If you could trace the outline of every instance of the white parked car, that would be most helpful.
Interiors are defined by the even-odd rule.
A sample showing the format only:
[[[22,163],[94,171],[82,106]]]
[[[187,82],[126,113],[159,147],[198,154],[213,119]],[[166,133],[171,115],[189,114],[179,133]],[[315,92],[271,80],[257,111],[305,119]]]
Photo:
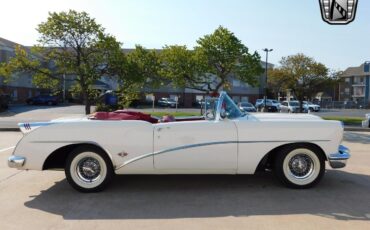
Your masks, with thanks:
[[[350,156],[348,148],[341,145],[343,134],[343,127],[339,121],[326,121],[316,116],[305,114],[296,115],[284,114],[254,114],[242,113],[229,96],[223,91],[218,99],[212,99],[203,117],[176,119],[148,122],[145,114],[141,114],[144,120],[92,120],[88,118],[72,120],[56,120],[44,123],[23,123],[19,124],[24,135],[7,161],[11,168],[35,170],[44,170],[63,169],[71,186],[82,192],[95,192],[104,189],[116,174],[253,174],[258,170],[272,169],[277,178],[286,186],[296,188],[309,188],[318,183],[325,173],[325,161],[328,161],[332,168],[343,168]],[[114,119],[122,112],[118,111],[114,114]],[[132,116],[134,111],[124,115]]]
[[[299,101],[283,101],[280,106],[280,112],[285,113],[299,113],[300,107]],[[308,112],[308,108],[303,104],[303,112],[306,113]]]
[[[319,112],[320,110],[320,106],[311,102],[305,101],[303,101],[303,105],[305,106],[305,109],[309,110],[311,112]]]
[[[366,120],[362,121],[362,127],[365,128],[370,128],[370,113],[365,115],[365,119]]]

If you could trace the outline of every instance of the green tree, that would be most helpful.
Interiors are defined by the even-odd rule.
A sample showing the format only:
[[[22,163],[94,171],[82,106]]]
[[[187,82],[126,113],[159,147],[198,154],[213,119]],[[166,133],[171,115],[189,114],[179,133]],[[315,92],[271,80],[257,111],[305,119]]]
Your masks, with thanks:
[[[274,69],[269,69],[268,76],[268,88],[271,93],[274,94],[274,97],[278,97],[279,93],[283,92],[289,88],[286,88],[290,85],[291,85],[288,81],[289,79],[287,78],[288,74],[286,71],[286,70],[279,68],[272,68]]]
[[[76,75],[76,81],[78,85],[77,89],[81,90],[81,94],[85,105],[85,110],[86,114],[90,114],[90,106],[92,101],[89,95],[92,90],[92,84],[103,75],[117,76],[124,62],[120,43],[112,36],[104,32],[104,28],[99,24],[85,12],[79,12],[71,10],[67,12],[50,13],[46,21],[39,24],[37,30],[40,34],[37,45],[29,52],[19,47],[17,49],[16,56],[7,63],[2,65],[0,70],[5,76],[9,77],[13,74],[19,72],[27,72],[33,74],[33,83],[41,87],[54,88],[61,82],[63,74],[72,75]]]
[[[159,73],[160,67],[160,62],[158,54],[155,50],[149,50],[139,45],[136,45],[135,49],[131,52],[127,54],[126,59],[126,65],[121,65],[122,69],[121,69],[123,77],[118,79],[120,84],[119,90],[120,97],[120,104],[125,107],[129,106],[131,102],[139,98],[139,93],[144,87],[153,88],[158,88],[161,84],[161,78]]]
[[[252,55],[248,49],[234,34],[224,27],[221,26],[212,33],[196,40],[198,45],[194,47],[194,50],[188,50],[186,46],[165,46],[161,55],[163,63],[163,75],[168,77],[174,82],[176,86],[185,87],[216,93],[222,88],[229,88],[231,84],[230,79],[231,76],[251,85],[255,85],[259,82],[257,76],[263,73],[263,68],[261,67],[259,54],[255,51]]]
[[[284,57],[281,59],[280,64],[281,64],[280,71],[284,71],[285,75],[284,87],[291,90],[300,102],[300,109],[302,112],[302,101],[306,98],[312,98],[313,95],[321,90],[322,90],[322,86],[328,78],[328,68],[323,64],[316,61],[312,58],[300,53],[295,55]]]

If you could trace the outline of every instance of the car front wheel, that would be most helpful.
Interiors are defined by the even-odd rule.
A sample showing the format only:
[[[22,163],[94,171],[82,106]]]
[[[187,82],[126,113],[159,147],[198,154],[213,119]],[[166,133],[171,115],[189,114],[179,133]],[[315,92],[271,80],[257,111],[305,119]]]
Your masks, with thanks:
[[[325,170],[325,160],[321,157],[319,149],[314,147],[301,145],[303,146],[289,146],[282,149],[278,154],[275,159],[274,172],[279,181],[288,187],[301,189],[313,187],[315,185],[321,180],[324,174]]]
[[[112,179],[114,174],[112,165],[111,161],[107,155],[101,150],[97,148],[88,146],[81,146],[72,151],[68,156],[65,168],[65,172],[67,180],[72,187],[77,190],[81,192],[96,192],[101,191],[106,188],[109,183]]]

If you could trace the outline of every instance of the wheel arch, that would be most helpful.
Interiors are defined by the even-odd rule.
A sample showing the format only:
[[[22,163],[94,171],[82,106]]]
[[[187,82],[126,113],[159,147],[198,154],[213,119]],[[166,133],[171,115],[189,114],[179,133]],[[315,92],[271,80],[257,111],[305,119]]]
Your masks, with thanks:
[[[327,157],[323,149],[318,145],[314,143],[308,142],[299,142],[295,143],[289,143],[278,146],[273,149],[266,154],[265,155],[261,160],[258,165],[256,169],[256,173],[258,171],[264,171],[265,169],[269,169],[271,168],[275,158],[276,154],[282,149],[289,146],[296,147],[296,148],[303,147],[310,147],[318,150],[319,155],[326,161],[327,161]]]
[[[114,165],[114,163],[111,155],[102,147],[96,143],[88,142],[84,142],[86,143],[79,143],[66,145],[59,148],[55,150],[50,154],[49,155],[44,162],[42,169],[42,170],[55,169],[64,169],[67,158],[70,153],[75,149],[82,146],[93,147],[98,149],[105,153],[109,158],[111,161],[112,165]]]

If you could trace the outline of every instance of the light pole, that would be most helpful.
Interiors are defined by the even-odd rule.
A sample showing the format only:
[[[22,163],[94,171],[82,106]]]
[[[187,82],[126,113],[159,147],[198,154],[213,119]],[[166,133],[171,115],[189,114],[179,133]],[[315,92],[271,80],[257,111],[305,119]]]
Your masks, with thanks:
[[[267,93],[267,86],[268,70],[268,53],[273,51],[273,49],[270,49],[266,48],[262,50],[266,52],[265,72],[265,85],[264,100],[264,111],[266,111],[266,107]]]

